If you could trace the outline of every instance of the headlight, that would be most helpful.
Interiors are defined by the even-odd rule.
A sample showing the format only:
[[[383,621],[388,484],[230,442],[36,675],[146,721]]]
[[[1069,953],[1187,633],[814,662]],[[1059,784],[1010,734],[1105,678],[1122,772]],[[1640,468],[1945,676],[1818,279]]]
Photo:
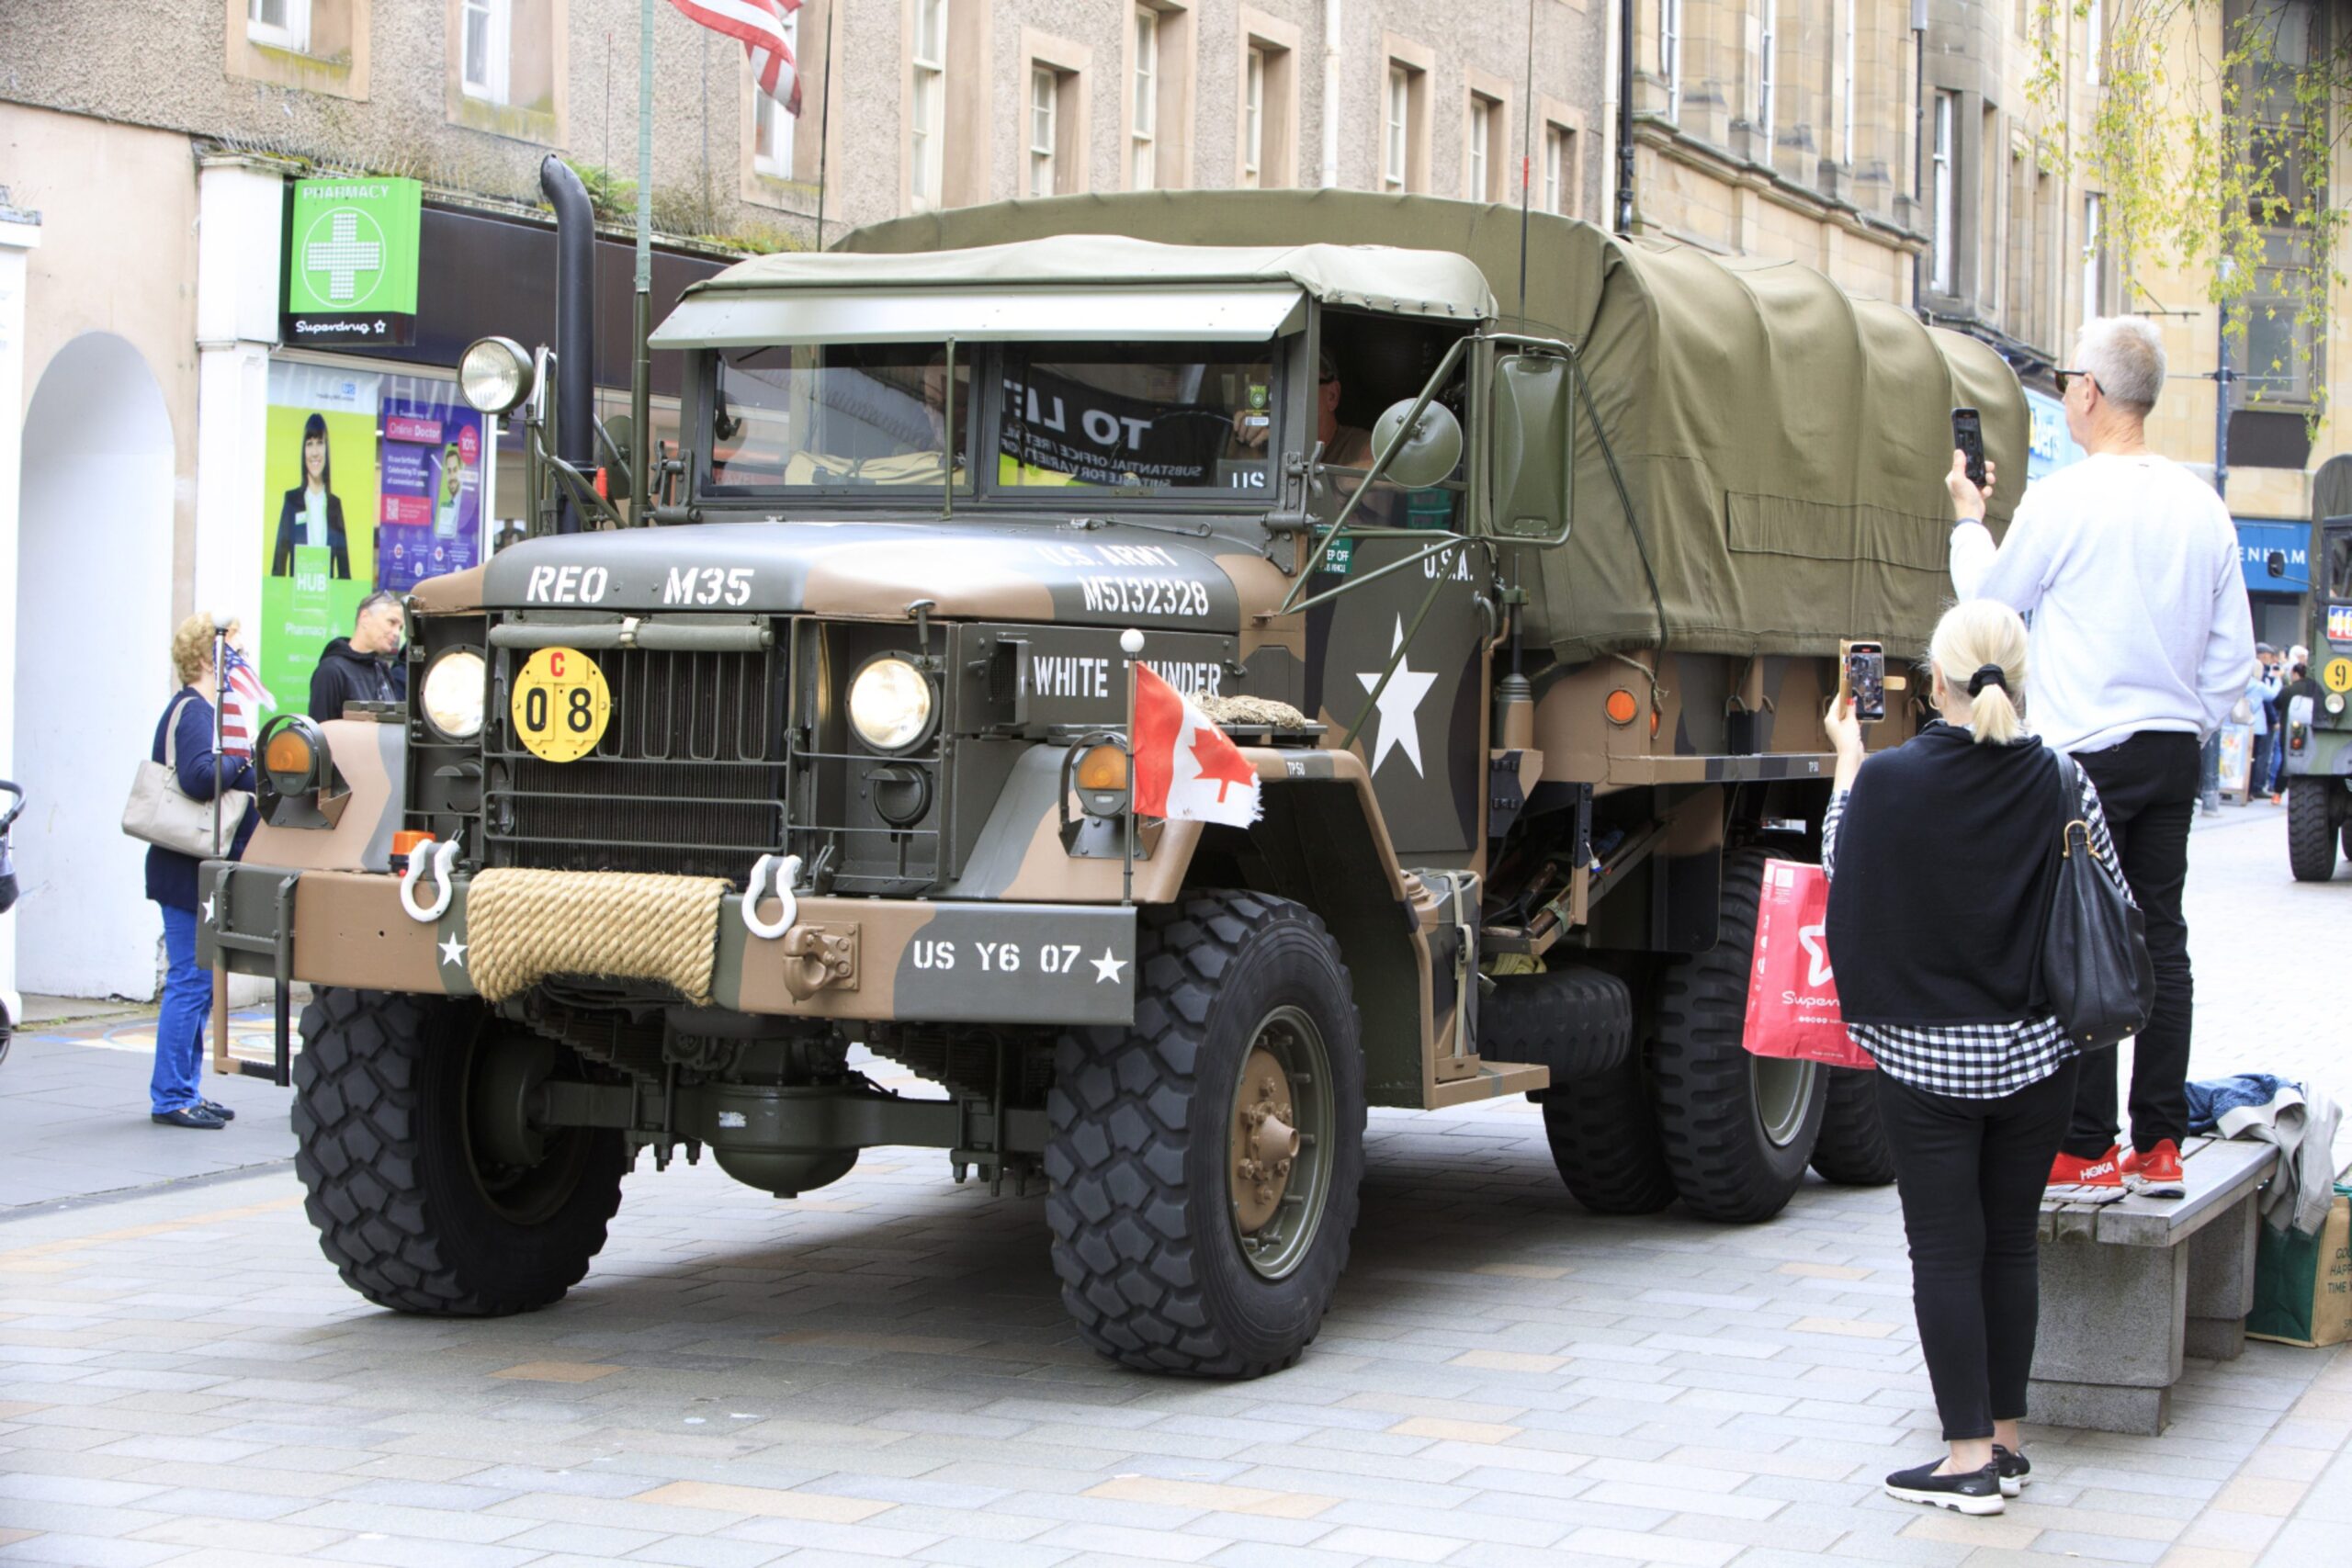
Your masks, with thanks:
[[[468,404],[481,412],[503,416],[525,400],[532,390],[532,361],[526,351],[512,339],[492,335],[476,341],[463,352],[458,371],[461,393]]]
[[[922,740],[930,728],[934,703],[931,683],[908,660],[896,655],[882,655],[868,662],[853,680],[849,694],[850,723],[866,745],[879,751],[900,751]]]
[[[486,664],[482,654],[469,647],[444,650],[427,665],[421,686],[421,708],[429,726],[442,738],[456,741],[471,740],[480,731],[483,723]]]
[[[2342,694],[2330,694],[2324,699],[2324,704],[2325,710],[2332,715],[2341,715],[2346,709],[2346,699]]]

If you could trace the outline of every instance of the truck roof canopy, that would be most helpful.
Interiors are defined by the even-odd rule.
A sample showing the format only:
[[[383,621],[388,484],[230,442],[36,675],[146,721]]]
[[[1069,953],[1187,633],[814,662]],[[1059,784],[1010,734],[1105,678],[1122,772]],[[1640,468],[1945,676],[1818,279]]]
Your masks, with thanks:
[[[1113,234],[1038,239],[916,253],[788,253],[753,258],[691,287],[651,339],[655,347],[741,346],[773,343],[969,341],[1036,337],[1123,340],[1184,338],[1264,339],[1298,325],[1302,295],[1352,307],[1474,322],[1492,317],[1496,304],[1477,266],[1461,254],[1368,244],[1307,244],[1229,247],[1176,244]]]
[[[1947,569],[1951,408],[1976,406],[2000,482],[1989,511],[2001,528],[2024,488],[2030,420],[2014,373],[1986,344],[1923,323],[1899,304],[1855,300],[1819,273],[1795,263],[1716,256],[1685,245],[1623,241],[1584,222],[1539,214],[1529,219],[1522,319],[1531,331],[1576,343],[1634,513],[1629,528],[1600,445],[1579,418],[1575,471],[1577,526],[1566,545],[1530,553],[1528,633],[1564,660],[1660,644],[1697,653],[1834,654],[1840,636],[1880,638],[1897,655],[1920,654],[1951,589]],[[1306,258],[1346,259],[1360,271],[1311,290],[1334,303],[1383,305],[1373,294],[1430,298],[1404,276],[1444,276],[1447,261],[1484,280],[1451,292],[1521,299],[1521,216],[1516,209],[1428,197],[1320,190],[1132,193],[1018,201],[930,213],[860,228],[839,242],[861,267],[896,261],[921,276],[969,283],[974,265],[1104,276],[1096,258],[1154,256],[1155,281],[1205,276],[1220,257]],[[801,256],[749,262],[698,287],[711,295],[775,271],[815,274],[821,259]],[[1419,250],[1368,250],[1371,242],[1409,234]],[[1231,243],[1191,252],[1175,243],[1197,235]],[[1485,311],[1457,309],[1466,326]]]

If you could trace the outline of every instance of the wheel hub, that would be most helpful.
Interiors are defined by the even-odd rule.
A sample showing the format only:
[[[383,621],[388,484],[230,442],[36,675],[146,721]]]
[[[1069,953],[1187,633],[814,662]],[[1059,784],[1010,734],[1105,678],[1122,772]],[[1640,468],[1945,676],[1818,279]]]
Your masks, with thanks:
[[[1287,1075],[1281,1062],[1261,1044],[1252,1049],[1237,1087],[1230,1145],[1232,1151],[1231,1184],[1237,1227],[1247,1236],[1262,1230],[1280,1210],[1301,1144]]]

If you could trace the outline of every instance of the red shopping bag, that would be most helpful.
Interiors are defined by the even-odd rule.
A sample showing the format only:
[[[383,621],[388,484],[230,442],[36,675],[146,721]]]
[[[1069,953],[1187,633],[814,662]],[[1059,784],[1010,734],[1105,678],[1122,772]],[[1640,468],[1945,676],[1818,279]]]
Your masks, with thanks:
[[[1825,937],[1828,882],[1819,866],[1770,859],[1764,868],[1743,1042],[1748,1053],[1766,1057],[1810,1060],[1838,1066],[1869,1068],[1876,1066],[1866,1051],[1852,1042],[1843,1024]]]

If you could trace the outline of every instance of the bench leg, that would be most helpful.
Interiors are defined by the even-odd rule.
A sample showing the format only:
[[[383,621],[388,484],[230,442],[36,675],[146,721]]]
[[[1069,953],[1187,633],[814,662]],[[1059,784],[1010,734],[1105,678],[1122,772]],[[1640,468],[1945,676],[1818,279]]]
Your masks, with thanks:
[[[2255,1197],[2251,1192],[2228,1213],[2216,1218],[2191,1235],[2185,1247],[2189,1256],[2185,1347],[2187,1355],[2213,1359],[2233,1359],[2241,1354],[2245,1345],[2245,1322],[2254,1303],[2254,1273],[2258,1216]]]
[[[2157,1436],[2169,1421],[2169,1391],[2182,1372],[2188,1269],[2187,1248],[2101,1245],[2084,1240],[2052,1239],[2041,1244],[2040,1312],[2029,1416],[2042,1424]]]

